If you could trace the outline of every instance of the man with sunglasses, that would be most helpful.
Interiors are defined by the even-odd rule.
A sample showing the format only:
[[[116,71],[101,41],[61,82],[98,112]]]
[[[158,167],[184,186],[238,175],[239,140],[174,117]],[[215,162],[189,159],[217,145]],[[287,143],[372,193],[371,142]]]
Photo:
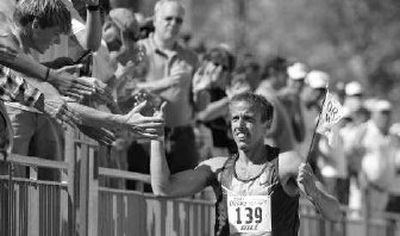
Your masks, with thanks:
[[[155,32],[145,39],[138,42],[145,47],[146,51],[145,63],[147,68],[147,74],[145,77],[145,82],[137,84],[139,89],[143,89],[160,96],[168,102],[166,112],[166,122],[167,154],[170,167],[172,172],[176,172],[195,167],[198,161],[198,154],[196,150],[193,127],[195,111],[202,110],[206,106],[209,94],[204,89],[193,89],[193,74],[197,71],[198,59],[194,52],[179,45],[178,41],[185,11],[181,3],[175,0],[161,0],[156,3],[154,11],[154,22]],[[138,172],[141,164],[147,173],[149,158],[142,155],[140,158],[134,158],[134,165]],[[131,148],[133,153],[129,153],[129,156],[137,156],[141,146]],[[148,151],[140,152],[147,156]]]

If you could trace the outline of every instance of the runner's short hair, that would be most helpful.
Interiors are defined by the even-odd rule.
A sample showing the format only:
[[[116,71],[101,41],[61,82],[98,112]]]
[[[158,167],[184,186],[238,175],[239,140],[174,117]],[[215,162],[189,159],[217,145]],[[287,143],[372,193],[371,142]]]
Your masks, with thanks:
[[[237,102],[243,101],[247,102],[259,112],[261,113],[261,121],[264,122],[268,122],[272,121],[273,117],[273,114],[274,110],[272,104],[264,97],[260,95],[249,92],[245,92],[247,93],[243,93],[233,96],[230,101],[230,104]]]
[[[36,20],[41,28],[47,28],[52,27],[59,26],[62,32],[60,33],[69,34],[71,30],[71,17],[70,13],[67,8],[61,0],[20,0],[16,6],[16,8],[13,17],[15,23],[21,26],[25,26],[30,23]]]

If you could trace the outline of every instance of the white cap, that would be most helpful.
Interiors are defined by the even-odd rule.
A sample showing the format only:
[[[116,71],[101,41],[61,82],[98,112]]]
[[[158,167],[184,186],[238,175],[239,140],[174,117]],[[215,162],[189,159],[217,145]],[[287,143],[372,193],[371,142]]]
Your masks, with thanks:
[[[372,99],[368,99],[368,100],[364,102],[364,106],[369,110],[372,112],[389,111],[393,110],[392,109],[392,104],[388,101],[383,99],[379,99],[373,98]]]
[[[307,69],[306,65],[302,63],[296,62],[287,68],[287,73],[289,77],[290,78],[294,80],[302,80],[306,77],[307,73]]]
[[[323,88],[327,88],[329,84],[329,81],[330,79],[328,74],[322,71],[313,70],[307,74],[305,81],[310,87],[316,89]]]
[[[390,111],[392,110],[392,106],[390,102],[386,100],[378,100],[374,105],[373,110],[376,111]]]
[[[356,81],[353,81],[346,84],[345,89],[345,93],[348,97],[349,96],[359,95],[363,93],[363,91],[362,87],[360,83]]]

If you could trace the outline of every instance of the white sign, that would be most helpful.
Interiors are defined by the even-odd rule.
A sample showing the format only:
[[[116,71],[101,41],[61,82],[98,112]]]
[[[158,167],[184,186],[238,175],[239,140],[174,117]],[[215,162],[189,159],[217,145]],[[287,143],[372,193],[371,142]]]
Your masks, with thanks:
[[[343,108],[339,101],[337,101],[333,95],[328,92],[327,92],[322,111],[319,118],[319,124],[316,131],[321,134],[326,136],[328,138],[328,142],[331,146],[334,134],[333,136],[332,130],[335,124],[337,124],[343,116]]]
[[[228,193],[227,203],[228,209],[228,216],[230,227],[230,233],[269,233],[272,231],[271,220],[271,203],[270,196],[261,196],[257,195],[251,196],[235,196]]]

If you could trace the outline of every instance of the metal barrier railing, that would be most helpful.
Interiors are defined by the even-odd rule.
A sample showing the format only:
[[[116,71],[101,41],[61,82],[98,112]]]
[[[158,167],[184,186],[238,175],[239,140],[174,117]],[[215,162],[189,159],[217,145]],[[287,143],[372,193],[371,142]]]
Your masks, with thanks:
[[[99,222],[99,236],[118,235],[127,235],[160,236],[168,235],[183,236],[189,235],[194,236],[212,235],[214,230],[213,227],[215,219],[215,215],[214,204],[208,201],[188,198],[182,199],[172,199],[160,198],[153,195],[131,190],[121,190],[104,187],[99,187],[99,207]],[[150,176],[142,174],[104,168],[99,168],[99,175],[108,178],[122,178],[128,180],[138,181],[146,184],[150,184]]]
[[[65,140],[66,146],[66,162],[51,161],[33,157],[26,157],[12,154],[7,160],[13,163],[28,166],[30,170],[30,179],[12,178],[8,176],[0,176],[0,235],[45,236],[49,235],[76,236],[101,236],[138,235],[142,236],[151,235],[167,235],[184,236],[212,235],[215,216],[214,206],[211,202],[194,199],[170,199],[160,198],[138,191],[115,189],[99,185],[99,178],[117,178],[136,181],[140,183],[150,183],[150,176],[141,174],[106,168],[98,167],[98,147],[96,143],[73,130],[69,130],[70,138]],[[300,210],[301,221],[300,236],[327,236],[376,235],[391,236],[400,235],[400,216],[385,214],[379,219],[365,219],[359,212],[360,218],[355,219],[346,217],[353,214],[347,209],[343,209],[344,219],[340,222],[331,222],[323,220],[311,205],[302,202]],[[61,175],[61,181],[43,181],[37,180],[37,170],[40,166],[58,170]]]
[[[0,212],[0,231],[1,235],[14,235],[23,236],[27,235],[38,236],[48,236],[68,235],[68,230],[70,226],[68,224],[68,194],[67,187],[65,180],[60,182],[48,181],[41,181],[37,179],[38,168],[43,167],[55,169],[62,173],[69,168],[66,163],[46,160],[33,157],[28,157],[12,154],[8,159],[8,164],[16,164],[29,167],[29,179],[20,178],[16,178],[9,175],[0,175],[0,199],[1,205]],[[66,177],[61,173],[62,178]]]

